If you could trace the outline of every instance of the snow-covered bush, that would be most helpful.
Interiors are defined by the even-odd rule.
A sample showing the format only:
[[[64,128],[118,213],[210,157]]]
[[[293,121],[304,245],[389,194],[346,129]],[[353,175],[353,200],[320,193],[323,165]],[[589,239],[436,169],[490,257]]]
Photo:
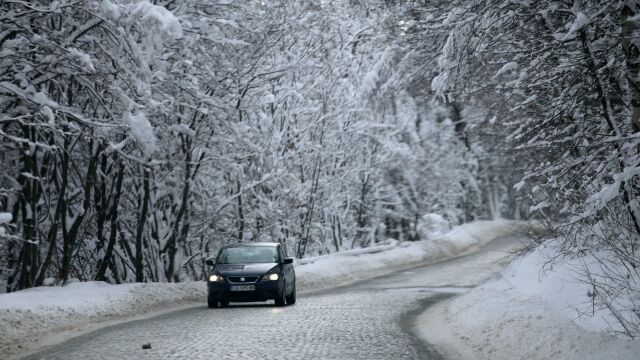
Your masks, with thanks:
[[[449,221],[445,219],[440,215],[435,213],[429,213],[424,215],[423,215],[421,220],[418,224],[418,232],[421,239],[431,239],[439,237],[447,233],[451,229],[451,225]]]

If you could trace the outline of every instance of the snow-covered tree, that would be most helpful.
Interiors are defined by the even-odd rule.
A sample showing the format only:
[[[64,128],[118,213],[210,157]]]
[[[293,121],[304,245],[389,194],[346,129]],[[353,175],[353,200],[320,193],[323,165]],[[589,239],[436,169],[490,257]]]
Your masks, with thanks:
[[[521,3],[506,1],[483,1],[461,4],[447,16],[447,40],[440,53],[439,73],[432,82],[433,89],[444,99],[465,97],[503,123],[514,150],[526,158],[528,172],[515,188],[529,191],[534,202],[531,211],[552,220],[548,225],[563,239],[557,247],[559,256],[579,257],[595,263],[586,266],[588,278],[594,289],[592,303],[612,310],[627,335],[637,336],[639,329],[640,285],[638,247],[640,236],[640,209],[638,205],[638,120],[637,13],[640,9],[636,1],[593,1],[572,2],[540,1]]]
[[[461,97],[438,104],[430,84],[437,67],[420,63],[429,48],[438,64],[440,45],[448,39],[444,32],[426,42],[420,35],[430,20],[417,3],[332,1],[259,1],[254,2],[105,0],[74,2],[23,1],[0,3],[0,209],[12,218],[0,227],[0,269],[8,291],[50,283],[97,279],[111,282],[200,280],[206,272],[204,260],[230,241],[278,241],[286,244],[290,254],[300,257],[366,246],[391,236],[403,240],[418,240],[420,222],[424,213],[438,213],[453,223],[502,215],[504,186],[491,189],[490,169],[482,159],[492,154],[472,132],[473,125],[488,121],[491,112]],[[456,4],[430,7],[442,17]],[[443,29],[452,30],[457,24],[452,19]],[[493,209],[483,200],[491,195]],[[468,109],[479,109],[475,118]]]

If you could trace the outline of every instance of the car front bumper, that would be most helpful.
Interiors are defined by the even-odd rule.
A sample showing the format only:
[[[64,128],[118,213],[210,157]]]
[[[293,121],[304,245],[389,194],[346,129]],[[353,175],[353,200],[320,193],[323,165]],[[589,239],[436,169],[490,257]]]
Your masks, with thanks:
[[[255,283],[245,284],[231,284],[226,280],[219,282],[212,282],[208,281],[208,295],[210,300],[217,301],[242,302],[250,302],[265,301],[278,298],[282,292],[282,280],[272,281],[265,281],[261,280]],[[255,285],[255,291],[231,291],[231,285]]]

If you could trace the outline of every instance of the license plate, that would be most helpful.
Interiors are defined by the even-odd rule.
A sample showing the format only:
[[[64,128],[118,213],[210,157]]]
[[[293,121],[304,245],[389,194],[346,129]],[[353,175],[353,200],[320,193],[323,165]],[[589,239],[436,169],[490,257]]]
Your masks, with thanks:
[[[232,291],[255,291],[255,285],[234,285],[230,287],[231,292]]]

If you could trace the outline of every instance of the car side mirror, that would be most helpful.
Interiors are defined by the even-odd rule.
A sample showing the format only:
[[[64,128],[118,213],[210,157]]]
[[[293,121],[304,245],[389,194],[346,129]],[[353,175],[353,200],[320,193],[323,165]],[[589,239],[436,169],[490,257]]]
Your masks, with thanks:
[[[284,258],[282,262],[284,264],[292,264],[293,262],[293,258],[291,257],[286,257],[288,258]]]
[[[209,258],[205,260],[205,264],[209,266],[215,266],[215,259],[213,258]]]

